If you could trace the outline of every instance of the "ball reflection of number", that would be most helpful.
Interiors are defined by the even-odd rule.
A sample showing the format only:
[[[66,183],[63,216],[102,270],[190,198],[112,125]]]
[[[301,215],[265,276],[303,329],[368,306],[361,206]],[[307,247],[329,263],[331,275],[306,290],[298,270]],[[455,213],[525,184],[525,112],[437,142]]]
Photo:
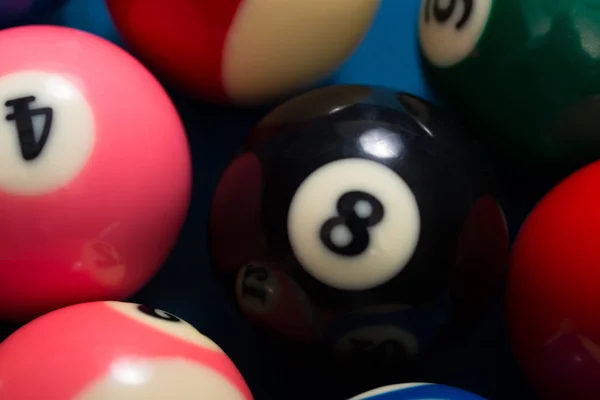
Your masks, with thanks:
[[[100,241],[92,241],[85,244],[82,253],[82,259],[81,270],[85,271],[94,279],[100,283],[107,286],[116,286],[124,279],[126,271],[126,266],[120,262],[119,255],[114,247],[106,242]]]
[[[392,360],[396,357],[404,358],[403,355],[410,359],[417,355],[419,348],[418,341],[415,336],[407,331],[392,325],[374,325],[364,327],[351,331],[341,338],[335,347],[335,351],[341,356],[356,357],[360,358],[365,357],[374,357],[383,358],[387,360]]]
[[[295,341],[305,343],[311,342],[321,333],[322,329],[319,318],[315,315],[314,306],[305,293],[294,280],[281,271],[272,269],[265,265],[252,263],[243,268],[238,274],[236,282],[236,294],[239,305],[248,318],[272,332],[285,335]]]
[[[255,313],[262,314],[274,311],[278,303],[281,289],[276,276],[269,271],[266,267],[254,264],[250,264],[241,269],[237,278],[237,294],[240,304],[243,308]]]

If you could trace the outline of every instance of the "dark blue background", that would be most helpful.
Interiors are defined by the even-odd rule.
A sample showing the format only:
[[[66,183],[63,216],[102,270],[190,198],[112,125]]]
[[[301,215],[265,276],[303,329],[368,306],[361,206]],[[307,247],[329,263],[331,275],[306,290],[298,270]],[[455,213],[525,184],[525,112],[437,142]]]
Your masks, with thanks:
[[[350,380],[315,355],[299,354],[269,341],[242,318],[235,305],[215,278],[207,249],[207,226],[211,196],[221,173],[238,148],[246,132],[266,110],[243,110],[220,107],[189,99],[171,91],[188,131],[194,166],[194,188],[191,209],[179,242],[163,270],[133,300],[167,310],[184,318],[218,343],[235,362],[247,380],[257,400],[321,398],[341,399],[352,393],[342,389],[351,387]],[[419,68],[416,41],[416,17],[420,0],[382,0],[382,7],[371,31],[355,54],[327,83],[352,83],[381,85],[410,92],[434,101]],[[489,315],[467,343],[432,360],[420,380],[452,385],[473,391],[491,399],[533,399],[522,379],[506,340],[503,319],[503,299],[499,298]],[[39,22],[67,25],[94,33],[121,45],[102,0],[70,0],[62,9]],[[505,188],[504,205],[513,237],[527,212],[544,190],[513,182]]]

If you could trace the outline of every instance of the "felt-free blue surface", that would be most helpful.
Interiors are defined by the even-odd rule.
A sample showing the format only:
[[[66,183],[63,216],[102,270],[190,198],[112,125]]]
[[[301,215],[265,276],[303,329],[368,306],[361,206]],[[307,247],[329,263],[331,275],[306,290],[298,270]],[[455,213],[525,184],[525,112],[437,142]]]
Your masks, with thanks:
[[[265,110],[240,110],[206,104],[171,92],[187,128],[193,155],[194,175],[194,192],[189,217],[177,246],[162,271],[133,300],[167,310],[187,320],[218,343],[238,366],[258,400],[293,399],[342,399],[354,394],[350,381],[314,355],[296,353],[268,340],[244,320],[220,283],[216,281],[210,262],[207,232],[209,209],[212,194],[221,173],[238,148],[244,135]],[[370,32],[360,47],[347,63],[326,82],[383,85],[433,99],[419,68],[416,38],[416,17],[420,0],[382,0],[382,7]],[[503,299],[499,298],[489,315],[468,342],[432,360],[418,380],[447,384],[473,391],[490,399],[534,399],[523,382],[506,341],[503,320]],[[59,11],[36,22],[66,25],[85,30],[122,44],[115,30],[102,0],[70,0]],[[529,209],[544,190],[527,186],[515,187],[511,183],[503,200],[513,236]]]

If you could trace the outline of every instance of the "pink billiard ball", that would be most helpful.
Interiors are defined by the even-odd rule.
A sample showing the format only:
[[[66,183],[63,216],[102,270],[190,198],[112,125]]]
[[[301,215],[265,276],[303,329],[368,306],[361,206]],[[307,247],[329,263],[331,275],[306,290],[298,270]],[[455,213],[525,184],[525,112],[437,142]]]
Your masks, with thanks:
[[[186,216],[191,190],[191,164],[187,138],[176,109],[159,83],[138,61],[110,42],[90,34],[64,27],[29,26],[0,31],[0,114],[0,319],[26,320],[60,307],[80,302],[99,300],[121,300],[133,294],[155,274],[172,249]]]
[[[19,329],[0,345],[0,399],[86,400],[148,400],[155,399],[176,400],[199,399],[224,400],[252,400],[252,395],[241,374],[221,348],[186,322],[167,312],[132,303],[112,302],[91,302],[59,309],[36,319]]]

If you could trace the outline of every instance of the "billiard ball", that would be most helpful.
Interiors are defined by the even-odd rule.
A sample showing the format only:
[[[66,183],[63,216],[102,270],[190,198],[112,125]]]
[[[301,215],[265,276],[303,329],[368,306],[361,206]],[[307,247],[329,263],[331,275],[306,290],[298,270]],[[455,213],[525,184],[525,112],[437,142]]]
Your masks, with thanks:
[[[105,40],[84,32],[68,28],[44,26],[27,26],[0,31],[0,53],[11,54],[0,63],[0,258],[0,319],[29,319],[56,308],[84,301],[124,299],[131,295],[152,277],[171,251],[186,216],[191,187],[191,164],[187,139],[177,112],[163,88],[141,64],[121,49]]]
[[[189,92],[210,100],[241,105],[255,105],[276,100],[323,78],[337,68],[355,49],[369,28],[379,6],[379,0],[330,0],[326,2],[320,0],[296,1],[262,0],[177,0],[163,1],[127,0],[106,0],[116,26],[126,43],[149,65],[172,83]]]
[[[493,196],[493,181],[484,156],[445,113],[418,97],[377,87],[339,85],[310,91],[283,104],[264,117],[250,133],[243,152],[226,169],[216,190],[211,213],[211,243],[214,259],[225,277],[236,284],[238,301],[243,311],[262,326],[285,335],[280,316],[286,315],[300,325],[311,343],[321,345],[338,335],[342,344],[332,347],[344,349],[344,329],[367,329],[371,323],[364,317],[366,309],[383,308],[396,310],[377,317],[387,325],[401,313],[408,321],[423,313],[417,320],[430,322],[398,327],[411,344],[408,353],[423,347],[421,342],[457,321],[474,321],[502,278],[507,256],[507,234],[502,210]]]
[[[37,16],[52,10],[63,4],[67,0],[2,0],[0,3],[0,27],[7,27],[25,22],[33,17]]]
[[[438,384],[420,383],[407,383],[387,386],[372,390],[352,398],[349,400],[441,400],[486,400],[479,396],[453,387]]]
[[[252,396],[241,374],[220,347],[180,318],[165,311],[131,303],[115,302],[90,302],[59,309],[33,320],[8,337],[0,347],[0,398],[13,399],[80,400],[136,400],[169,399],[178,400],[204,398],[219,400],[251,400]]]
[[[596,316],[600,303],[598,292],[600,285],[600,274],[598,267],[600,252],[596,239],[600,233],[600,191],[596,185],[600,176],[600,162],[594,162],[576,172],[560,183],[545,196],[532,211],[524,223],[516,239],[511,256],[507,298],[509,328],[514,349],[524,371],[543,399],[600,399],[600,388],[597,383],[600,378],[600,322]]]
[[[454,1],[422,0],[419,29],[420,45],[430,82],[446,102],[452,105],[470,127],[485,136],[492,148],[498,149],[502,156],[516,162],[516,166],[538,171],[542,169],[563,174],[599,157],[600,151],[597,129],[600,114],[597,94],[600,90],[600,78],[596,72],[600,66],[600,60],[594,50],[595,43],[600,42],[600,19],[593,1],[575,0],[566,3],[546,0],[515,0],[511,1],[473,0]]]

